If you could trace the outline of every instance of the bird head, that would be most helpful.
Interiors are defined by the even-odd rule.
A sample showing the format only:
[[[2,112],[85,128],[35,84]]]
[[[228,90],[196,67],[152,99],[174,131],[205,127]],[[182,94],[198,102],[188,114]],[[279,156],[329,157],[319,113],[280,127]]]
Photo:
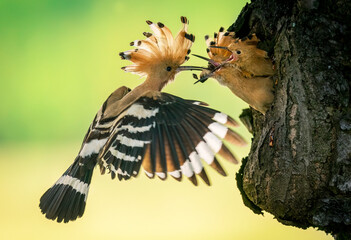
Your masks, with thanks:
[[[269,58],[268,57],[267,52],[256,47],[259,42],[259,40],[255,34],[253,34],[245,38],[241,39],[236,38],[227,46],[223,45],[224,49],[222,50],[226,50],[232,54],[226,60],[227,63],[231,64],[235,64],[239,67],[241,68],[245,68],[247,63],[252,63],[261,60],[267,61],[265,60]],[[219,47],[221,47],[220,44]]]
[[[157,80],[165,84],[169,81],[174,79],[175,75],[181,71],[188,70],[202,70],[202,67],[182,66],[181,65],[186,62],[189,58],[190,49],[195,39],[195,35],[187,33],[188,23],[189,23],[186,17],[181,17],[181,21],[183,26],[174,39],[171,31],[162,22],[154,23],[150,21],[146,21],[153,33],[145,32],[142,34],[147,38],[142,40],[136,40],[130,43],[130,45],[135,47],[135,49],[119,53],[122,59],[130,60],[133,64],[122,68],[124,71],[129,72],[150,78],[156,81]]]
[[[219,33],[214,33],[214,37],[210,38],[207,34],[205,37],[207,48],[208,58],[193,54],[193,55],[208,61],[208,68],[203,70],[198,81],[204,82],[211,77],[218,78],[223,73],[228,71],[222,71],[225,67],[237,72],[250,72],[253,68],[262,66],[268,69],[263,72],[267,72],[270,74],[272,71],[272,64],[270,60],[268,60],[267,52],[256,47],[259,41],[259,40],[255,34],[253,34],[248,37],[242,39],[236,38],[234,32],[223,32],[224,28],[220,28]]]

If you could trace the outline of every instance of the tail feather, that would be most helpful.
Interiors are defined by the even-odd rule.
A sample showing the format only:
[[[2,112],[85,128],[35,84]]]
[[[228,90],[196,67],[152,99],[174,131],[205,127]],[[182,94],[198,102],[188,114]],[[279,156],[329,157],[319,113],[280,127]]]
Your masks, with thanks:
[[[79,161],[76,159],[75,161],[66,171],[53,186],[44,193],[40,200],[39,206],[43,214],[45,214],[47,218],[53,220],[57,219],[57,222],[67,222],[75,220],[83,215],[85,209],[86,201],[93,172],[93,169],[86,169],[82,175],[80,172]]]

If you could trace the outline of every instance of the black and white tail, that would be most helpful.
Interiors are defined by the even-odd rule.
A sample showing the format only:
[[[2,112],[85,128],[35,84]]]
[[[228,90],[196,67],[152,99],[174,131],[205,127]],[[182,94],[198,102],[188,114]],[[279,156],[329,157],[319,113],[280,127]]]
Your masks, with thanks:
[[[66,222],[74,220],[83,215],[85,208],[90,184],[93,172],[93,169],[85,169],[84,173],[81,173],[79,165],[79,155],[74,162],[65,172],[52,187],[45,192],[41,198],[39,206],[40,206],[42,213],[46,214],[46,218],[54,220],[57,218],[57,222]]]
[[[88,130],[78,155],[73,163],[51,188],[46,191],[41,198],[39,206],[43,214],[45,214],[48,219],[57,220],[57,222],[68,222],[74,220],[83,215],[94,168],[97,163],[97,158],[100,151],[105,144],[115,123],[117,116],[112,116],[108,115],[108,106],[112,105],[131,90],[125,87],[121,87],[110,95],[96,115]]]

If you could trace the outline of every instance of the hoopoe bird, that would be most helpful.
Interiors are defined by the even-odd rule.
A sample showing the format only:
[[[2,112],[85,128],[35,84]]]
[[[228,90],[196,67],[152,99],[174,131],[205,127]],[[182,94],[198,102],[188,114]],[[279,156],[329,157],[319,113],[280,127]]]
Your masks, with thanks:
[[[198,81],[203,82],[210,78],[214,78],[221,84],[228,87],[234,94],[249,104],[253,108],[264,114],[266,113],[274,99],[273,84],[272,75],[274,74],[274,70],[272,61],[268,56],[266,51],[256,48],[259,41],[255,34],[245,39],[237,39],[234,32],[224,32],[224,28],[220,28],[219,32],[214,34],[213,40],[207,34],[205,37],[209,59],[198,55],[194,55],[208,61],[209,65],[208,69],[203,70]],[[198,79],[196,75],[193,76]]]
[[[175,78],[176,73],[186,70],[202,70],[202,68],[181,65],[188,60],[191,46],[195,38],[192,34],[187,34],[188,22],[186,17],[181,17],[183,27],[175,38],[167,27],[160,23],[147,22],[154,34],[144,33],[147,39],[134,41],[130,44],[137,48],[120,53],[122,59],[130,60],[133,64],[122,68],[126,71],[147,77],[144,82],[132,90],[123,86],[114,91],[106,100],[96,115],[86,134],[79,152],[73,163],[64,173],[53,186],[46,191],[41,198],[39,206],[48,219],[67,222],[75,220],[83,215],[94,168],[98,164],[101,174],[110,173],[112,179],[126,180],[137,176],[142,166],[148,178],[153,178],[157,176],[164,181],[168,174],[179,181],[185,176],[195,185],[197,185],[196,174],[203,179],[206,184],[210,184],[201,159],[224,176],[227,175],[215,156],[221,156],[230,162],[237,163],[237,159],[222,142],[224,138],[228,143],[242,146],[246,144],[243,138],[230,128],[238,126],[235,121],[225,114],[210,108],[202,101],[186,100],[173,95],[161,92],[164,86]]]

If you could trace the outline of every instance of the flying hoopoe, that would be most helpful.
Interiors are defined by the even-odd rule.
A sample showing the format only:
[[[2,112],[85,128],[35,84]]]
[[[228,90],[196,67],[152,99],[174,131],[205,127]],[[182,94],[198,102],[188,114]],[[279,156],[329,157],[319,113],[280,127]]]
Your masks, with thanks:
[[[96,115],[83,141],[80,151],[72,164],[52,187],[46,191],[40,200],[40,207],[43,214],[49,219],[67,222],[74,220],[83,215],[93,172],[95,166],[99,164],[101,174],[105,174],[106,168],[113,179],[117,177],[120,180],[137,176],[142,165],[148,178],[152,178],[156,175],[163,180],[167,178],[167,173],[180,182],[183,174],[190,179],[193,184],[197,185],[196,175],[200,176],[206,184],[210,183],[202,163],[201,159],[225,176],[226,174],[217,160],[216,155],[222,156],[230,162],[237,163],[237,160],[223,143],[221,139],[226,139],[229,143],[241,146],[246,144],[242,137],[228,127],[234,127],[238,124],[227,115],[207,107],[205,103],[198,101],[186,100],[170,94],[160,92],[167,83],[173,80],[176,74],[184,70],[202,70],[203,68],[188,66],[180,66],[189,58],[190,48],[194,40],[194,36],[187,33],[188,22],[186,17],[180,17],[184,26],[174,39],[171,31],[161,23],[147,22],[154,34],[144,33],[147,38],[143,40],[138,40],[131,43],[136,49],[120,53],[121,58],[129,60],[135,64],[122,68],[128,72],[134,73],[147,77],[143,83],[132,90],[124,86],[117,89],[109,96]]]
[[[209,35],[205,36],[207,51],[210,59],[195,55],[208,61],[209,65],[208,69],[203,70],[198,81],[204,82],[209,78],[215,78],[221,84],[228,87],[234,94],[249,104],[250,106],[264,114],[266,113],[274,99],[273,84],[272,76],[274,73],[273,64],[266,51],[256,48],[259,41],[255,34],[245,39],[237,39],[234,32],[223,32],[224,28],[220,28],[219,32],[214,34],[214,38],[210,40]]]

